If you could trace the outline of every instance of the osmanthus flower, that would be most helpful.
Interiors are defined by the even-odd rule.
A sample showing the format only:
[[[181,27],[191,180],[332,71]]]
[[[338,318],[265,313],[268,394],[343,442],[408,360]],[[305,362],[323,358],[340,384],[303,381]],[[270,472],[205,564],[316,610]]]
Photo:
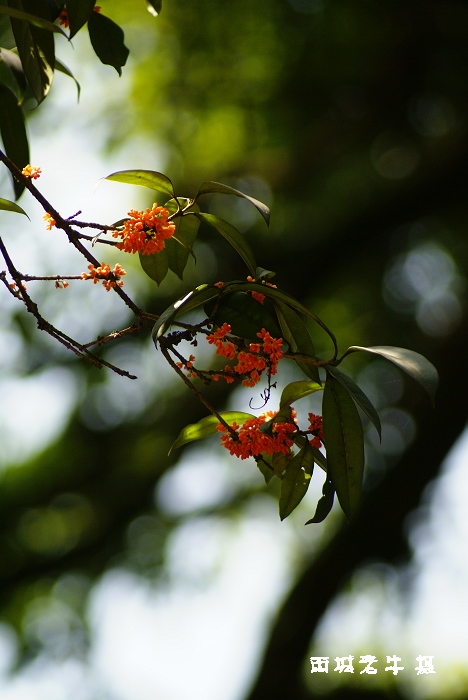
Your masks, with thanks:
[[[43,218],[46,222],[46,226],[47,230],[51,230],[56,224],[56,222],[53,218],[49,213],[46,213],[43,217]]]
[[[22,175],[30,179],[38,179],[40,176],[41,172],[42,172],[40,167],[32,166],[29,164],[22,169]]]
[[[92,279],[94,284],[96,284],[101,280],[104,287],[109,291],[117,286],[122,287],[124,284],[120,277],[126,275],[126,271],[122,268],[120,264],[116,264],[112,271],[109,265],[103,262],[100,266],[96,267],[92,264],[88,265],[89,273],[81,272],[81,277],[83,280]]]
[[[312,446],[319,448],[321,447],[324,441],[323,426],[323,421],[321,416],[311,413],[308,414],[309,422],[309,426],[308,430],[312,432],[314,436],[312,440],[310,441]]]
[[[220,438],[222,444],[231,454],[243,459],[250,457],[257,457],[263,454],[270,455],[274,453],[280,453],[289,454],[293,443],[292,437],[297,431],[296,423],[284,422],[273,423],[271,431],[263,433],[259,428],[276,416],[274,412],[270,411],[264,413],[257,417],[248,418],[240,427],[236,422],[231,427],[238,434],[235,440],[222,423],[216,427],[222,434]],[[293,409],[291,417],[295,418],[295,413]]]
[[[126,220],[121,231],[116,231],[112,234],[114,238],[123,238],[122,242],[118,243],[116,247],[128,253],[135,253],[140,252],[141,254],[148,255],[159,252],[165,248],[165,240],[172,237],[176,228],[172,222],[168,221],[169,213],[167,209],[155,203],[151,209],[147,208],[145,212],[134,210],[130,210],[128,214],[130,218]]]
[[[179,362],[175,364],[181,369],[185,369],[187,372],[187,376],[194,378],[197,377],[197,373],[193,371],[193,363],[196,359],[194,355],[190,354],[189,358],[185,363]]]

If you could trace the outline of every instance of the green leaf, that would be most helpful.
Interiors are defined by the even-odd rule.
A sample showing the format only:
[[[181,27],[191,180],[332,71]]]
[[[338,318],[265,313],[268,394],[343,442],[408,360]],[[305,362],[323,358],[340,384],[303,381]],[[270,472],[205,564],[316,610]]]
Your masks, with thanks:
[[[52,83],[55,63],[54,40],[51,32],[56,31],[58,27],[44,18],[50,15],[47,3],[42,0],[8,0],[10,8],[0,8],[5,9],[16,10],[14,17],[10,12],[12,28],[18,52],[26,79],[37,102],[41,103],[48,93]],[[61,29],[60,33],[64,34]]]
[[[185,426],[181,431],[177,439],[170,448],[169,455],[174,450],[190,442],[204,438],[217,433],[217,427],[220,423],[216,416],[210,415],[200,420],[198,423]],[[248,413],[232,411],[220,412],[220,416],[225,420],[227,424],[231,426],[235,423],[240,425],[254,416]]]
[[[94,9],[97,0],[67,0],[66,5],[70,28],[70,38],[73,38],[80,29],[85,25]]]
[[[157,282],[158,286],[159,286],[166,276],[169,268],[169,260],[166,247],[159,252],[148,255],[144,255],[140,251],[139,256],[141,266],[145,273],[152,279]]]
[[[323,399],[323,423],[324,439],[327,455],[328,474],[336,491],[340,504],[348,520],[352,517],[358,506],[361,491],[364,463],[364,448],[362,424],[356,407],[353,400],[345,387],[331,374],[327,374]]]
[[[290,462],[294,456],[292,452],[288,453],[289,454],[278,452],[280,453],[273,453],[272,458],[272,466],[274,473],[277,477],[282,478],[284,472],[288,466]]]
[[[426,391],[429,395],[433,404],[439,381],[438,373],[434,366],[423,356],[413,351],[403,348],[388,346],[374,346],[370,347],[352,346],[346,352],[344,356],[353,352],[359,351],[380,356],[392,362],[419,383]]]
[[[172,220],[176,227],[175,232],[171,238],[166,240],[166,246],[169,262],[169,268],[181,279],[183,279],[183,273],[187,263],[190,254],[195,258],[193,251],[193,246],[196,239],[200,223],[199,219],[192,212],[181,216],[177,216]],[[172,198],[164,205],[172,215],[178,208],[177,202]],[[180,205],[185,206],[188,202],[188,200],[179,197]]]
[[[91,43],[96,54],[102,63],[114,67],[120,76],[123,74],[121,68],[125,65],[129,54],[129,50],[124,43],[124,34],[121,28],[117,24],[101,13],[91,12],[88,18],[88,29]]]
[[[25,211],[18,205],[13,202],[10,201],[2,198],[0,198],[0,210],[2,210],[14,212],[22,214],[26,216],[27,216],[28,219],[29,217]]]
[[[281,483],[281,489],[279,503],[279,513],[282,521],[294,510],[304,497],[309,487],[314,466],[314,460],[307,442],[304,447],[291,459],[283,477]]]
[[[200,187],[196,196],[195,201],[199,197],[205,194],[211,194],[216,193],[221,194],[232,195],[246,199],[254,205],[263,217],[268,225],[270,218],[270,210],[264,203],[238,190],[224,184],[215,182],[204,182]]]
[[[320,523],[327,517],[331,510],[334,502],[335,491],[330,480],[326,479],[322,488],[322,496],[318,501],[315,513],[312,519],[308,520],[305,524]]]
[[[10,87],[15,90],[18,86],[19,92],[19,97],[18,102],[21,103],[27,86],[27,82],[24,73],[20,58],[19,58],[18,54],[13,51],[8,50],[4,48],[0,48],[0,62],[4,62],[7,65],[15,79],[15,85]]]
[[[330,337],[334,345],[335,355],[337,354],[337,345],[335,337],[331,331],[314,313],[310,311],[290,295],[278,289],[261,284],[242,282],[234,282],[226,285],[225,289],[231,289],[241,291],[253,290],[263,294],[275,301],[279,301],[291,308],[307,316],[315,321]]]
[[[16,5],[13,7],[0,6],[0,14],[7,15],[14,19],[23,20],[36,27],[44,29],[54,33],[62,34],[64,37],[68,39],[67,34],[63,31],[61,27],[47,20],[32,13],[26,12],[18,8],[21,3],[9,1],[11,5]]]
[[[77,89],[78,97],[78,101],[79,101],[81,89],[79,82],[76,79],[70,69],[57,58],[55,58],[55,69],[71,78],[75,82]]]
[[[262,475],[267,485],[270,482],[274,475],[273,467],[270,463],[270,458],[263,452],[259,457],[255,458],[256,460],[257,467]]]
[[[315,358],[315,349],[308,330],[303,320],[294,310],[282,303],[275,302],[275,308],[281,327],[283,333],[283,337],[289,345],[292,353],[300,353]],[[317,365],[296,359],[295,362],[305,374],[319,384],[321,382]]]
[[[318,391],[323,390],[323,386],[313,381],[300,380],[292,382],[284,387],[281,397],[280,404],[280,408],[289,405],[302,398]]]
[[[146,0],[146,3],[148,11],[155,17],[157,17],[161,11],[162,7],[162,0]]]
[[[335,377],[347,390],[358,405],[373,424],[381,439],[381,423],[377,411],[366,395],[354,381],[347,375],[335,367],[328,366],[327,371]]]
[[[240,232],[233,226],[227,222],[211,214],[203,213],[195,213],[200,220],[205,222],[217,230],[230,244],[238,253],[244,261],[252,274],[255,275],[256,262],[250,246]]]
[[[166,331],[177,316],[204,304],[208,300],[214,297],[218,296],[218,289],[212,286],[205,284],[199,286],[180,299],[169,306],[159,317],[153,328],[152,333],[153,341],[157,347],[158,340]]]
[[[271,336],[277,338],[281,337],[281,331],[274,317],[269,313],[265,307],[247,293],[243,292],[231,292],[209,302],[204,307],[205,313],[216,325],[221,326],[225,323],[230,324],[232,334],[242,338],[261,342],[257,335],[263,327],[269,332]],[[216,313],[212,314],[216,306]]]
[[[288,405],[279,410],[271,419],[267,421],[259,427],[259,431],[268,435],[272,436],[272,431],[274,424],[279,423],[294,423],[292,416],[292,408]],[[305,445],[305,439],[304,442]]]
[[[126,170],[113,173],[103,179],[127,184],[140,186],[171,195],[171,197],[175,197],[172,183],[168,177],[161,173],[148,170]]]
[[[276,276],[276,272],[271,271],[261,267],[257,267],[255,273],[255,279],[257,282],[262,281],[268,281]]]
[[[25,127],[23,111],[18,105],[17,100],[13,93],[5,86],[0,83],[0,133],[6,154],[20,169],[26,166],[29,162],[29,149],[27,136]],[[24,184],[19,182],[12,177],[16,200],[19,198],[24,190]]]

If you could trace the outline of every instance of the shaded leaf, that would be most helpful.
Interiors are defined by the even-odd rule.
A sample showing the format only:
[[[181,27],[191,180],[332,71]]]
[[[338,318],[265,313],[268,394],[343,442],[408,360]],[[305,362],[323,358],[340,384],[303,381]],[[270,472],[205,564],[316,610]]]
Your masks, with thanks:
[[[77,86],[78,101],[80,97],[81,88],[79,83],[69,68],[64,64],[57,58],[55,58],[55,69],[71,78],[75,82],[76,88]]]
[[[153,341],[157,347],[158,340],[166,331],[170,326],[173,321],[179,314],[184,313],[197,307],[204,304],[208,299],[218,296],[218,289],[212,286],[205,284],[200,286],[172,304],[160,315],[158,320],[153,327],[152,334]]]
[[[0,6],[0,14],[7,15],[14,19],[23,20],[34,26],[44,29],[51,32],[61,34],[68,39],[67,34],[63,31],[61,27],[48,20],[38,16],[35,14],[19,9],[21,3],[9,1],[11,7]]]
[[[266,484],[270,482],[274,475],[273,468],[271,464],[271,457],[266,455],[264,452],[259,457],[255,458],[257,466],[264,479]]]
[[[307,442],[304,447],[293,457],[289,463],[281,482],[281,489],[279,503],[279,513],[282,521],[294,510],[304,497],[309,487],[314,466],[314,460]]]
[[[250,246],[246,240],[236,228],[227,222],[211,214],[204,213],[200,213],[195,214],[198,218],[214,228],[223,236],[238,253],[244,261],[252,274],[255,275],[256,262]]]
[[[375,427],[381,439],[381,423],[377,411],[366,395],[354,381],[347,375],[335,367],[328,366],[327,371],[335,377],[348,391],[354,400],[360,407]]]
[[[165,241],[169,263],[169,267],[181,280],[190,254],[194,257],[193,250],[193,246],[196,239],[200,223],[199,219],[191,213],[181,216],[177,216],[172,220],[176,227],[174,235]],[[177,211],[178,207],[175,200],[171,199],[164,205],[171,214]],[[189,201],[181,198],[179,200],[181,205],[185,206]]]
[[[280,409],[284,406],[289,405],[302,398],[318,391],[323,390],[323,386],[313,381],[300,380],[289,383],[283,390],[280,401]]]
[[[30,218],[27,214],[20,206],[15,203],[5,199],[0,198],[0,210],[4,210],[22,214]]]
[[[288,453],[289,454],[279,452],[272,455],[272,465],[274,473],[277,477],[282,478],[282,476],[287,467],[294,456],[292,452]]]
[[[327,457],[328,473],[335,489],[341,506],[348,520],[352,517],[358,506],[361,491],[364,463],[364,448],[362,424],[355,404],[347,390],[333,375],[327,373],[327,380],[325,386],[323,400],[323,428]]]
[[[13,51],[8,50],[4,48],[0,48],[0,60],[6,64],[14,77],[16,83],[14,89],[19,88],[19,94],[20,98],[19,101],[21,103],[27,86],[27,82],[24,73],[20,58],[19,58],[18,54]]]
[[[144,255],[140,251],[139,256],[141,266],[145,273],[152,279],[157,282],[158,286],[159,286],[166,276],[169,268],[169,261],[166,247],[159,252],[148,255]]]
[[[263,217],[268,225],[270,218],[270,210],[265,204],[254,198],[238,190],[224,184],[215,182],[204,182],[200,187],[196,196],[195,201],[199,197],[205,194],[211,194],[216,193],[221,194],[232,195],[246,199],[254,205]]]
[[[430,396],[433,404],[439,381],[438,373],[434,366],[423,356],[413,351],[403,348],[388,346],[374,346],[370,347],[352,346],[346,351],[345,355],[357,351],[365,352],[383,357],[396,365],[420,384]]]
[[[6,154],[20,169],[26,166],[29,162],[29,149],[27,136],[25,127],[23,111],[18,105],[17,100],[13,93],[4,85],[0,83],[0,133]],[[16,199],[18,199],[24,190],[24,184],[12,178]]]
[[[67,0],[66,6],[69,22],[70,34],[70,38],[73,38],[80,29],[85,25],[94,9],[97,0]]]
[[[217,433],[217,428],[219,421],[216,416],[211,415],[202,419],[195,424],[191,424],[184,427],[179,434],[177,439],[170,448],[169,455],[174,450],[190,442],[204,438]],[[240,425],[254,416],[248,413],[232,411],[220,412],[220,416],[225,420],[227,424],[231,426],[235,423]]]
[[[55,61],[54,40],[51,32],[57,31],[58,27],[46,19],[49,15],[48,5],[42,0],[8,0],[10,10],[16,10],[15,17],[11,15],[11,24],[16,43],[16,47],[22,64],[24,74],[34,96],[38,103],[42,102],[50,90],[53,78]],[[64,34],[61,28],[60,33]]]
[[[330,480],[326,479],[322,488],[322,497],[319,499],[314,516],[304,524],[320,523],[327,517],[333,507],[335,491]]]
[[[315,349],[308,330],[303,320],[294,310],[282,303],[275,302],[276,312],[283,332],[283,336],[293,353],[300,353],[315,358]],[[315,365],[298,359],[294,361],[304,373],[316,382],[320,384],[319,368]]]
[[[127,184],[140,186],[171,195],[171,197],[175,197],[172,183],[168,177],[161,173],[155,171],[145,170],[126,170],[113,173],[103,179]]]
[[[115,68],[120,76],[123,74],[121,68],[125,65],[129,54],[129,50],[124,43],[124,34],[121,28],[117,24],[101,13],[91,12],[88,18],[88,30],[91,43],[96,54],[103,64],[110,65]]]
[[[162,9],[162,0],[146,0],[147,9],[154,17],[158,16]]]
[[[264,328],[275,338],[281,337],[281,331],[274,317],[269,313],[265,307],[245,292],[232,292],[223,295],[218,299],[213,300],[205,305],[204,309],[206,314],[216,325],[221,326],[225,323],[230,324],[232,334],[241,338],[259,341],[257,334]],[[216,312],[212,314],[216,306]]]

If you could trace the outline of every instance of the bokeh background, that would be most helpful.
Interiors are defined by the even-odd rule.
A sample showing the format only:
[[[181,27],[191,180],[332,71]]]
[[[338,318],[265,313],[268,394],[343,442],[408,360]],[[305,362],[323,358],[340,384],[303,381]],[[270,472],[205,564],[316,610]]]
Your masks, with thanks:
[[[96,180],[118,169],[147,168],[166,172],[182,195],[193,195],[202,180],[222,181],[265,201],[273,210],[270,230],[247,202],[218,197],[210,202],[211,211],[232,221],[247,237],[261,266],[277,272],[276,282],[321,317],[336,333],[341,350],[352,344],[404,346],[426,355],[440,371],[441,384],[434,410],[415,385],[386,363],[351,356],[345,367],[374,401],[384,422],[382,443],[370,429],[366,435],[367,470],[363,505],[349,527],[337,507],[325,524],[304,527],[321,489],[320,478],[295,514],[279,523],[276,493],[265,486],[254,464],[233,460],[212,440],[166,456],[181,427],[205,414],[165,365],[147,335],[125,338],[103,350],[104,356],[138,375],[137,382],[86,366],[42,334],[6,291],[0,298],[0,688],[2,700],[212,700],[282,700],[468,697],[467,434],[467,337],[468,3],[460,1],[241,0],[167,0],[157,20],[147,13],[143,2],[108,1],[101,10],[122,25],[131,54],[122,76],[97,62],[84,30],[69,47],[59,39],[57,52],[83,86],[78,104],[74,82],[59,74],[45,103],[27,115],[33,164],[42,166],[41,190],[67,217],[82,208],[82,219],[109,223],[153,202],[143,191],[106,181],[94,192]],[[135,264],[114,256],[128,271],[124,286],[139,304],[155,314],[199,283],[240,278],[247,273],[226,242],[204,230],[183,282],[172,276],[158,289]],[[46,317],[83,342],[132,322],[124,306],[99,286],[76,282],[65,291],[29,283]],[[84,264],[55,233],[45,231],[40,208],[25,195],[20,202],[32,219],[1,213],[1,231],[19,269],[30,274],[80,274]],[[217,389],[210,394],[217,407],[247,409],[250,393]],[[334,656],[355,656],[355,674],[334,673]],[[329,674],[310,674],[309,656],[330,656]],[[416,656],[433,656],[436,674],[416,675]],[[360,674],[360,654],[378,657],[377,675]],[[386,655],[396,655],[405,669],[396,676],[384,671]],[[318,354],[329,352],[325,339],[314,329]],[[2,196],[10,196],[7,174],[0,173]],[[286,366],[283,384],[295,376]]]

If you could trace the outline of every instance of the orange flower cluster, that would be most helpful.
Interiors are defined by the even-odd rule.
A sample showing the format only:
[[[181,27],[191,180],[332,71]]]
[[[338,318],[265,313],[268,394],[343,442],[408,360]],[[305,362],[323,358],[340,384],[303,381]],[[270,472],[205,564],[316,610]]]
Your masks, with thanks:
[[[33,179],[38,179],[40,176],[41,172],[42,172],[40,167],[32,166],[28,164],[28,165],[23,168],[22,171],[22,175],[28,178]]]
[[[147,208],[145,212],[134,210],[128,212],[130,218],[126,220],[122,231],[116,231],[112,234],[114,238],[122,237],[123,241],[117,244],[117,248],[129,253],[141,252],[144,256],[159,252],[165,248],[165,239],[172,237],[175,231],[175,224],[168,221],[169,212],[166,208],[159,206],[155,203],[151,209]]]
[[[177,362],[176,365],[181,369],[185,369],[187,372],[187,376],[194,378],[198,375],[192,370],[193,366],[193,362],[196,360],[195,356],[191,354],[188,360],[185,364],[181,362]]]
[[[265,297],[265,295],[253,290],[251,290],[251,296],[260,303],[263,304]]]
[[[47,230],[51,230],[56,224],[56,222],[53,218],[49,213],[46,213],[43,217],[43,218],[46,222],[46,226]]]
[[[250,343],[249,352],[240,351],[237,356],[237,364],[233,368],[226,364],[224,372],[230,373],[234,372],[240,375],[249,375],[241,384],[252,387],[260,381],[260,373],[268,367],[269,375],[276,375],[278,363],[283,356],[281,349],[282,339],[272,338],[268,331],[263,328],[257,335],[264,343]],[[225,322],[221,327],[212,334],[207,336],[208,343],[216,345],[216,353],[232,360],[236,357],[236,346],[230,341],[224,339],[231,331],[231,326]],[[228,383],[232,383],[235,379],[228,374],[224,376]],[[213,379],[218,381],[219,375],[214,374]]]
[[[220,439],[222,444],[231,454],[241,458],[256,457],[262,454],[270,455],[274,453],[280,453],[289,454],[293,441],[290,436],[297,431],[297,427],[294,423],[284,422],[273,423],[271,434],[261,432],[260,427],[274,417],[275,413],[270,411],[255,418],[249,418],[240,428],[235,422],[231,427],[237,432],[238,440],[233,439],[221,423],[216,427],[222,434]],[[296,416],[294,410],[292,416]]]
[[[60,26],[64,26],[66,28],[70,27],[69,26],[69,20],[67,11],[64,7],[61,11],[58,18],[60,22]],[[101,10],[101,6],[97,6],[93,8],[95,12],[100,12]]]
[[[311,445],[320,448],[324,442],[323,425],[322,417],[312,413],[308,413],[309,422],[309,426],[308,430],[314,434],[314,437],[311,441]]]
[[[120,264],[116,264],[112,271],[109,265],[103,262],[96,269],[93,263],[88,266],[90,273],[81,273],[82,280],[93,279],[93,284],[97,284],[100,279],[104,287],[109,291],[117,286],[122,287],[124,284],[120,277],[125,275],[126,271],[122,268]],[[109,277],[113,274],[113,278]]]
[[[57,279],[55,282],[55,287],[59,289],[63,288],[67,288],[69,286],[69,282],[67,280]]]

